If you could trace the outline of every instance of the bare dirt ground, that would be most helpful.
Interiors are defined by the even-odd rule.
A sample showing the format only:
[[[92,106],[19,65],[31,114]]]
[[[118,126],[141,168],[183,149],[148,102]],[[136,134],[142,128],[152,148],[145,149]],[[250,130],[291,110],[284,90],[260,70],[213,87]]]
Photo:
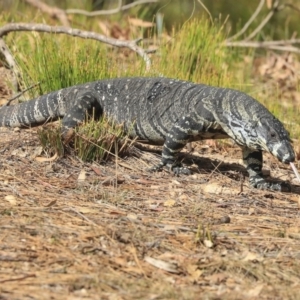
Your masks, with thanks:
[[[83,163],[74,156],[58,159],[40,159],[41,150],[35,129],[17,130],[1,128],[0,169],[0,299],[299,299],[300,277],[300,224],[299,220],[300,190],[289,167],[281,164],[269,155],[265,155],[265,170],[278,180],[289,180],[292,184],[292,193],[282,193],[249,189],[245,169],[239,164],[241,153],[237,147],[226,144],[213,145],[201,144],[196,145],[193,153],[183,155],[195,174],[177,177],[167,172],[155,173],[145,172],[146,168],[159,161],[159,155],[141,151],[139,156],[132,155],[103,165]],[[10,93],[2,79],[0,83],[4,104]]]
[[[265,169],[270,171],[274,178],[290,181],[293,185],[292,193],[282,193],[249,189],[245,171],[239,164],[240,150],[235,146],[217,147],[198,144],[191,155],[184,155],[193,163],[194,175],[177,177],[167,172],[149,173],[144,170],[160,158],[155,154],[142,151],[140,158],[133,155],[104,165],[83,163],[73,156],[51,161],[40,161],[40,148],[35,129],[17,130],[1,128],[0,170],[0,299],[299,299],[300,277],[300,253],[299,188],[289,167],[279,163],[271,156],[265,154]]]

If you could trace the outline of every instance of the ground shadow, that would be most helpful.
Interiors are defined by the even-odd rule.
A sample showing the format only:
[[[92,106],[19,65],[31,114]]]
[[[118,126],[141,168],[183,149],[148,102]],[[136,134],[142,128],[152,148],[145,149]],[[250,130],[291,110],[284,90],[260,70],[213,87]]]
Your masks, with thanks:
[[[226,162],[216,159],[205,157],[200,157],[192,154],[180,153],[179,158],[182,162],[188,166],[194,164],[198,167],[189,167],[193,173],[200,173],[204,172],[207,173],[216,172],[228,177],[231,179],[239,182],[242,175],[247,181],[249,177],[247,170],[243,165],[236,163],[232,163]],[[282,192],[291,192],[296,194],[300,194],[300,185],[295,185],[290,183],[271,176],[263,176],[267,181],[272,183],[287,184],[291,187],[285,191]]]

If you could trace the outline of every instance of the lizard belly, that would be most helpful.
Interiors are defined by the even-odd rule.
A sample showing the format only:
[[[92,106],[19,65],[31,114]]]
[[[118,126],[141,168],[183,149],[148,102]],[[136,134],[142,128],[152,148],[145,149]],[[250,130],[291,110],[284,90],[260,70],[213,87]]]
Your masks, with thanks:
[[[225,132],[219,131],[221,132],[202,132],[197,135],[193,136],[192,135],[191,141],[196,141],[210,139],[225,139],[230,138]]]

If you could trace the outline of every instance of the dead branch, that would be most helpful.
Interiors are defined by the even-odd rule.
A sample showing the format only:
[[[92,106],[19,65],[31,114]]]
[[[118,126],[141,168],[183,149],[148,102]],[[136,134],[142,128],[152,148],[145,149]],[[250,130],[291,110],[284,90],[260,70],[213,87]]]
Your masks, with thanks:
[[[238,43],[246,42],[249,45],[251,45],[251,43],[259,43],[261,47],[265,47],[280,46],[296,44],[300,44],[300,39],[291,38],[293,39],[284,40],[280,40],[264,41],[260,42],[242,41],[238,41],[232,42],[226,41],[226,45],[231,46],[237,46]]]
[[[297,7],[291,3],[286,3],[283,5],[297,11],[299,14],[300,12],[300,8],[298,7]]]
[[[263,20],[260,24],[249,36],[244,39],[246,41],[248,41],[255,37],[268,22],[275,13],[284,8],[284,6],[279,6],[279,0],[278,0],[276,1],[275,1],[270,12],[268,14]]]
[[[249,19],[247,22],[240,31],[231,37],[226,40],[229,41],[230,41],[242,35],[249,27],[258,15],[262,9],[264,4],[265,4],[265,0],[261,0],[257,8],[253,14]]]
[[[13,57],[10,52],[9,49],[6,44],[2,38],[0,38],[0,46],[1,52],[4,56],[8,64],[10,69],[12,69],[16,68],[16,64]]]
[[[91,17],[102,15],[106,15],[115,14],[122,11],[127,10],[135,6],[148,3],[155,3],[159,0],[139,0],[127,5],[122,5],[122,0],[119,0],[118,5],[116,8],[109,10],[102,10],[91,12],[85,10],[77,9],[68,9],[64,10],[54,6],[50,6],[39,0],[23,0],[33,6],[39,9],[43,12],[49,15],[53,18],[58,19],[63,25],[68,27],[70,26],[69,21],[67,15],[70,14],[79,14]]]
[[[201,0],[198,0],[198,2],[206,12],[209,16],[210,18],[211,23],[213,24],[213,18],[209,10],[208,9]]]
[[[138,46],[138,43],[143,39],[129,40],[119,40],[109,37],[90,31],[85,31],[78,29],[61,26],[51,26],[43,24],[35,23],[9,23],[0,28],[0,38],[1,38],[11,32],[22,31],[27,31],[44,32],[56,34],[64,34],[82,38],[87,39],[91,39],[95,40],[117,47],[122,48],[120,47],[128,48],[136,53],[143,58],[145,62],[147,71],[150,69],[151,61],[145,50]]]
[[[280,51],[291,52],[300,54],[300,49],[292,45],[300,43],[300,39],[296,39],[292,38],[288,40],[268,41],[256,42],[258,41],[251,41],[262,29],[270,20],[274,14],[282,10],[287,7],[293,9],[300,12],[300,10],[289,3],[280,4],[279,0],[274,1],[270,11],[256,28],[244,39],[240,41],[231,41],[244,33],[257,16],[261,10],[266,0],[261,0],[257,8],[253,14],[248,21],[239,32],[226,40],[225,41],[225,46],[238,47],[242,47],[261,48]]]
[[[29,90],[32,89],[37,86],[41,84],[39,82],[35,84],[34,84],[20,92],[14,96],[9,99],[8,100],[6,104],[5,105],[5,106],[9,106],[12,101],[20,97]]]
[[[265,49],[276,50],[280,51],[291,52],[300,54],[300,49],[291,45],[292,43],[293,45],[293,39],[286,41],[286,45],[282,44],[282,41],[278,41],[278,43],[276,43],[276,41],[263,42],[247,41],[225,42],[226,47],[227,46],[236,47],[244,47],[255,48],[260,49],[258,48]],[[299,39],[298,42],[299,44]]]
[[[66,9],[65,12],[67,14],[79,14],[91,17],[102,15],[108,15],[117,13],[122,11],[127,10],[135,6],[148,3],[156,3],[159,1],[157,0],[139,0],[130,4],[124,5],[122,7],[122,0],[119,0],[118,6],[114,9],[108,10],[103,10],[95,11],[91,12],[79,9]]]
[[[0,37],[0,51],[3,55],[13,75],[13,79],[12,83],[14,91],[17,91],[18,89],[18,78],[20,74],[18,67],[4,40]]]

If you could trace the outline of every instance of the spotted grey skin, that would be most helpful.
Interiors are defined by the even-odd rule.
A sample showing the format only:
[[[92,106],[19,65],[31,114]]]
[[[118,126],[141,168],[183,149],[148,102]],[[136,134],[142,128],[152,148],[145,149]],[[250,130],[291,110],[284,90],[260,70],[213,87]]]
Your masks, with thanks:
[[[270,152],[282,162],[287,163],[294,161],[295,156],[288,133],[284,128],[281,122],[272,115],[264,106],[248,95],[237,90],[215,87],[167,78],[155,78],[137,77],[135,78],[120,78],[96,81],[59,90],[18,105],[1,107],[0,112],[0,125],[12,127],[31,126],[49,121],[58,118],[62,118],[63,131],[73,127],[82,122],[86,115],[86,111],[91,112],[93,108],[98,116],[104,114],[118,123],[123,123],[130,136],[150,143],[163,145],[162,156],[160,164],[152,169],[157,170],[168,164],[176,173],[185,170],[176,165],[176,155],[188,142],[206,139],[232,138],[243,150],[243,159],[249,174],[250,184],[254,187],[281,190],[281,185],[268,183],[262,177],[262,150]]]

